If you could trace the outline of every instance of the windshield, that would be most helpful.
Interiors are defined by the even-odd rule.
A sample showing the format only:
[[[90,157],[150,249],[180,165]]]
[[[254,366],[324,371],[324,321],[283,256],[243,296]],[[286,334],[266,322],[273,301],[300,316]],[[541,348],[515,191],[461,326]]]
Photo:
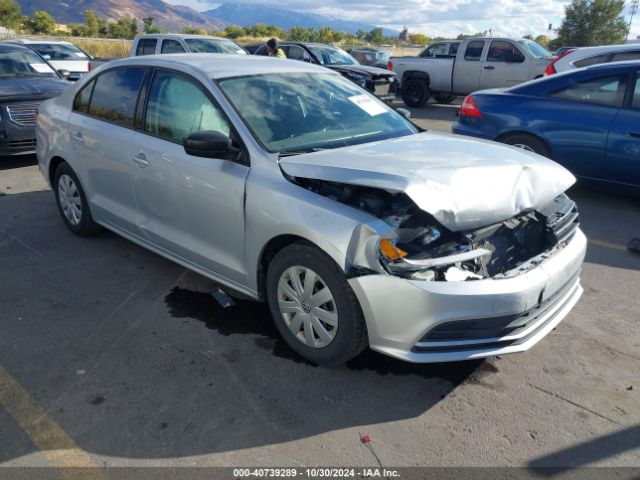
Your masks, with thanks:
[[[322,65],[356,65],[359,63],[353,57],[346,52],[338,48],[318,46],[310,46],[308,47],[317,58]]]
[[[539,58],[543,58],[552,57],[553,55],[544,48],[537,43],[533,41],[529,40],[522,40],[518,41],[518,45],[519,44],[527,49],[534,57]]]
[[[241,47],[231,41],[222,39],[193,38],[184,39],[192,53],[212,53],[235,54],[246,54],[246,51]]]
[[[41,57],[34,53],[29,51],[21,50],[7,51],[3,49],[0,53],[0,78],[31,77],[43,77],[58,78],[54,71]]]
[[[375,97],[342,76],[329,74],[294,73],[290,74],[271,74],[229,78],[219,80],[219,85],[258,140],[267,150],[283,154],[308,152],[317,150],[335,148],[414,134],[418,131],[408,120]]]
[[[47,60],[88,60],[89,58],[84,52],[74,45],[58,44],[30,44],[29,46],[38,52],[41,56]]]

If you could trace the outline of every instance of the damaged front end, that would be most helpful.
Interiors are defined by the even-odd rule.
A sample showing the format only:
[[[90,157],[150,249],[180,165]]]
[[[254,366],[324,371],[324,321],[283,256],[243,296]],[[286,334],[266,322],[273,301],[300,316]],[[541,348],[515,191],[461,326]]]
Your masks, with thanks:
[[[481,228],[452,232],[428,213],[422,210],[403,192],[304,178],[289,178],[295,183],[318,194],[367,212],[382,220],[388,227],[387,232],[381,233],[366,225],[361,225],[354,234],[347,252],[349,275],[354,276],[372,272],[385,273],[404,278],[427,281],[469,281],[490,278],[510,278],[532,269],[566,244],[578,227],[578,213],[574,202],[563,193],[541,207],[524,211],[506,220]]]

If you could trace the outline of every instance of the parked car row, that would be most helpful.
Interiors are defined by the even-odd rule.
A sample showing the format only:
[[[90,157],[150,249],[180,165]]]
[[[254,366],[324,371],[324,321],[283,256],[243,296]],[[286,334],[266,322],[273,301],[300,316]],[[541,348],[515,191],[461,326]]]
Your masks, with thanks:
[[[564,193],[576,180],[565,168],[535,153],[461,136],[424,132],[384,102],[338,72],[309,63],[258,57],[204,54],[147,56],[113,61],[79,80],[57,97],[40,104],[37,120],[37,153],[40,170],[52,188],[62,219],[71,232],[85,236],[107,229],[249,297],[268,303],[275,325],[289,346],[308,361],[325,365],[341,364],[368,348],[411,362],[436,362],[479,358],[528,350],[554,329],[577,302],[582,292],[579,278],[587,241],[579,227],[577,207]]]

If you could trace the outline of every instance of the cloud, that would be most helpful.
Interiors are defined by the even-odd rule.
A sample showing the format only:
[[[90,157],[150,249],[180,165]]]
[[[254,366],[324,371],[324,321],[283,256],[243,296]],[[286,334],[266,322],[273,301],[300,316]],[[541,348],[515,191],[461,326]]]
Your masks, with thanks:
[[[514,36],[548,34],[548,25],[552,24],[554,28],[559,27],[564,13],[564,6],[569,4],[570,0],[386,0],[382,1],[364,0],[325,0],[321,4],[316,0],[291,0],[283,4],[268,0],[233,0],[237,3],[249,3],[284,8],[306,12],[328,15],[347,20],[355,20],[390,28],[398,29],[407,26],[412,33],[424,33],[430,36],[454,36],[461,32],[470,34],[491,29],[494,35]],[[215,8],[222,1],[196,0],[168,0],[172,3],[188,5],[199,10]],[[630,38],[640,35],[640,19],[636,18],[632,27]]]

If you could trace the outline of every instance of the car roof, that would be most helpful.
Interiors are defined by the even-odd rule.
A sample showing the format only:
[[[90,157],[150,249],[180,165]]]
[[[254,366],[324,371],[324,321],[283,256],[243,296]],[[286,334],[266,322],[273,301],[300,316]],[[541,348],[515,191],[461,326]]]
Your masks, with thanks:
[[[33,53],[33,50],[30,49],[18,43],[17,43],[6,41],[2,42],[0,42],[0,50],[4,50],[7,51],[11,50],[26,51]]]
[[[576,47],[574,51],[567,56],[568,60],[570,55],[572,59],[578,57],[586,57],[600,53],[604,53],[621,51],[634,50],[638,50],[640,47],[640,45],[636,44],[620,44],[616,45],[612,45],[589,47]]]
[[[54,44],[69,45],[73,45],[72,43],[67,41],[53,40],[48,40],[20,39],[11,39],[7,41],[12,43],[28,45],[33,44]]]
[[[136,35],[134,40],[138,39],[149,38],[180,38],[187,39],[196,38],[201,39],[230,40],[226,38],[213,36],[192,34],[187,34],[165,33],[161,33],[157,34],[144,34]]]
[[[282,73],[316,73],[335,74],[331,70],[311,64],[294,60],[284,60],[279,58],[248,55],[220,54],[203,54],[182,53],[178,54],[172,54],[150,55],[126,58],[112,61],[105,65],[109,67],[132,65],[143,66],[151,66],[171,68],[184,71],[195,70],[205,74],[208,78],[218,79],[259,74]]]

